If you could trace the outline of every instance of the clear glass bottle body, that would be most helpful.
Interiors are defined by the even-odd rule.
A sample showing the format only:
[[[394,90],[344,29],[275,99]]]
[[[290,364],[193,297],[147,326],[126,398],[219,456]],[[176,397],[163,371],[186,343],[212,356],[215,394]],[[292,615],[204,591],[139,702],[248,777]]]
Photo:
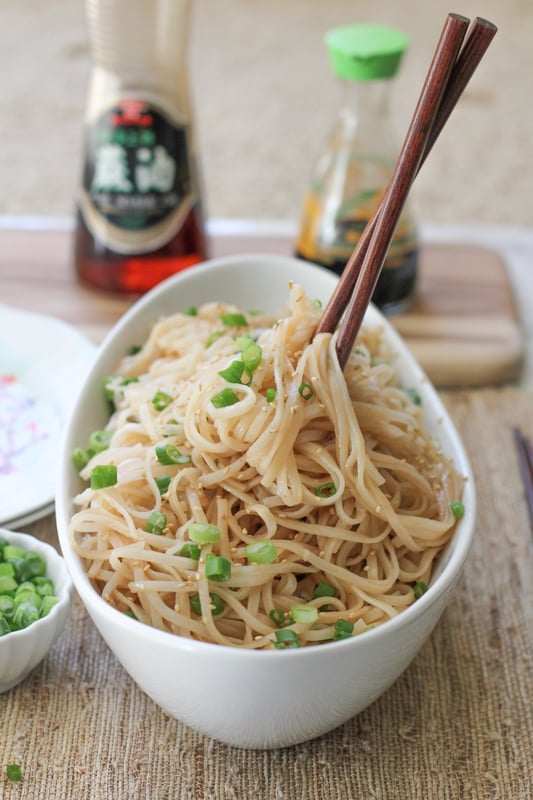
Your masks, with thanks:
[[[310,188],[304,203],[296,251],[299,257],[318,263],[341,274],[361,235],[389,182],[399,151],[390,122],[389,107],[390,80],[371,80],[366,82],[342,81],[344,96],[339,116],[324,153],[319,157],[313,171]],[[416,282],[419,248],[412,214],[407,203],[401,216],[383,269],[372,299],[385,313],[395,313],[405,309],[410,303]]]
[[[172,274],[204,259],[207,251],[186,64],[190,0],[87,0],[87,14],[93,61],[85,120],[85,150],[74,243],[75,268],[80,281],[93,287],[121,293],[141,294]]]

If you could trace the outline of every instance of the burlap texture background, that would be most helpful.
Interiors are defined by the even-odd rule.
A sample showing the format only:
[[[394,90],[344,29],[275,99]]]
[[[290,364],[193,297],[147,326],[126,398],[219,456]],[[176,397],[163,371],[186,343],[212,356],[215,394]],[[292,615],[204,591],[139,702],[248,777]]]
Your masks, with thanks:
[[[281,751],[243,751],[206,739],[166,715],[137,689],[107,648],[77,600],[67,626],[47,658],[21,685],[0,697],[0,797],[21,800],[167,800],[256,800],[385,800],[419,798],[450,800],[525,800],[533,797],[532,763],[533,759],[533,540],[511,432],[516,424],[533,437],[533,396],[521,389],[508,389],[448,394],[445,398],[470,453],[478,487],[479,509],[476,540],[460,584],[433,635],[411,666],[386,694],[351,722],[317,740]],[[52,517],[31,526],[32,532],[55,542],[55,527]],[[5,776],[5,764],[20,763],[24,781],[12,785]]]

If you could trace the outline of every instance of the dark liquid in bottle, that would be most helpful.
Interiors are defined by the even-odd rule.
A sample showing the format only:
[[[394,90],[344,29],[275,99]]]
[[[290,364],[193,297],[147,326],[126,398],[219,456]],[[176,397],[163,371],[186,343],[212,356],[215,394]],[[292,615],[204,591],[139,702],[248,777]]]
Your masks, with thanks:
[[[384,266],[379,277],[371,300],[385,313],[397,313],[406,309],[410,304],[414,293],[418,270],[419,248],[416,246],[403,255],[402,263],[394,266]],[[347,259],[335,259],[328,263],[312,259],[296,251],[297,257],[319,264],[331,270],[341,276],[347,263]]]
[[[89,231],[81,213],[78,211],[74,245],[75,270],[81,282],[93,288],[122,294],[139,295],[149,290],[166,278],[205,259],[207,255],[206,241],[200,211],[192,208],[179,230],[170,241],[153,252],[136,254],[120,254],[112,251]]]

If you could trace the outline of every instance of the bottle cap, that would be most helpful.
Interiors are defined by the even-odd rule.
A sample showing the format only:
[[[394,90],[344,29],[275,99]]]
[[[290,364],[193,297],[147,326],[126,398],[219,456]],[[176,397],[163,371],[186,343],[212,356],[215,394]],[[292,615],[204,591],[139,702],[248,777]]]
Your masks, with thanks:
[[[388,27],[371,24],[344,26],[330,30],[326,35],[325,40],[335,74],[343,79],[364,81],[392,77],[397,71],[402,57],[409,44],[407,36],[400,31]]]

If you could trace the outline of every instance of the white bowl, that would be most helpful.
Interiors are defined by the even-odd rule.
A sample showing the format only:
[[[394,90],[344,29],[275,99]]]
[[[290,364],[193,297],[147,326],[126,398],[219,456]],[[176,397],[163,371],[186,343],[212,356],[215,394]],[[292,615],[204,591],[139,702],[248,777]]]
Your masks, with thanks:
[[[27,533],[15,532],[0,528],[0,539],[27,551],[31,550],[38,553],[45,559],[47,567],[46,574],[53,582],[58,602],[47,615],[21,630],[12,632],[0,637],[0,693],[4,692],[20,683],[44,658],[62,631],[67,620],[72,600],[73,586],[63,559],[52,546]]]
[[[445,453],[453,458],[457,469],[468,478],[464,492],[465,512],[441,561],[426,594],[392,620],[360,636],[316,647],[279,651],[254,651],[192,641],[143,625],[110,607],[92,587],[81,562],[70,547],[67,530],[73,511],[73,499],[81,486],[71,462],[71,451],[107,421],[107,407],[101,391],[104,376],[111,374],[128,347],[145,339],[149,324],[160,316],[210,300],[234,302],[242,307],[276,311],[287,303],[289,279],[302,285],[310,297],[326,301],[336,283],[335,275],[321,268],[289,258],[269,255],[242,255],[212,260],[169,279],[141,299],[124,315],[104,342],[84,385],[64,437],[56,504],[57,523],[62,550],[75,585],[88,612],[112,651],[142,690],[171,715],[207,735],[233,745],[252,748],[273,748],[305,741],[329,731],[364,709],[384,692],[408,666],[433,629],[458,578],[472,542],[475,512],[475,495],[471,469],[459,437],[434,389],[390,324],[373,306],[368,309],[366,324],[381,326],[398,357],[398,368],[407,386],[416,387],[422,398],[428,429],[438,435]]]

